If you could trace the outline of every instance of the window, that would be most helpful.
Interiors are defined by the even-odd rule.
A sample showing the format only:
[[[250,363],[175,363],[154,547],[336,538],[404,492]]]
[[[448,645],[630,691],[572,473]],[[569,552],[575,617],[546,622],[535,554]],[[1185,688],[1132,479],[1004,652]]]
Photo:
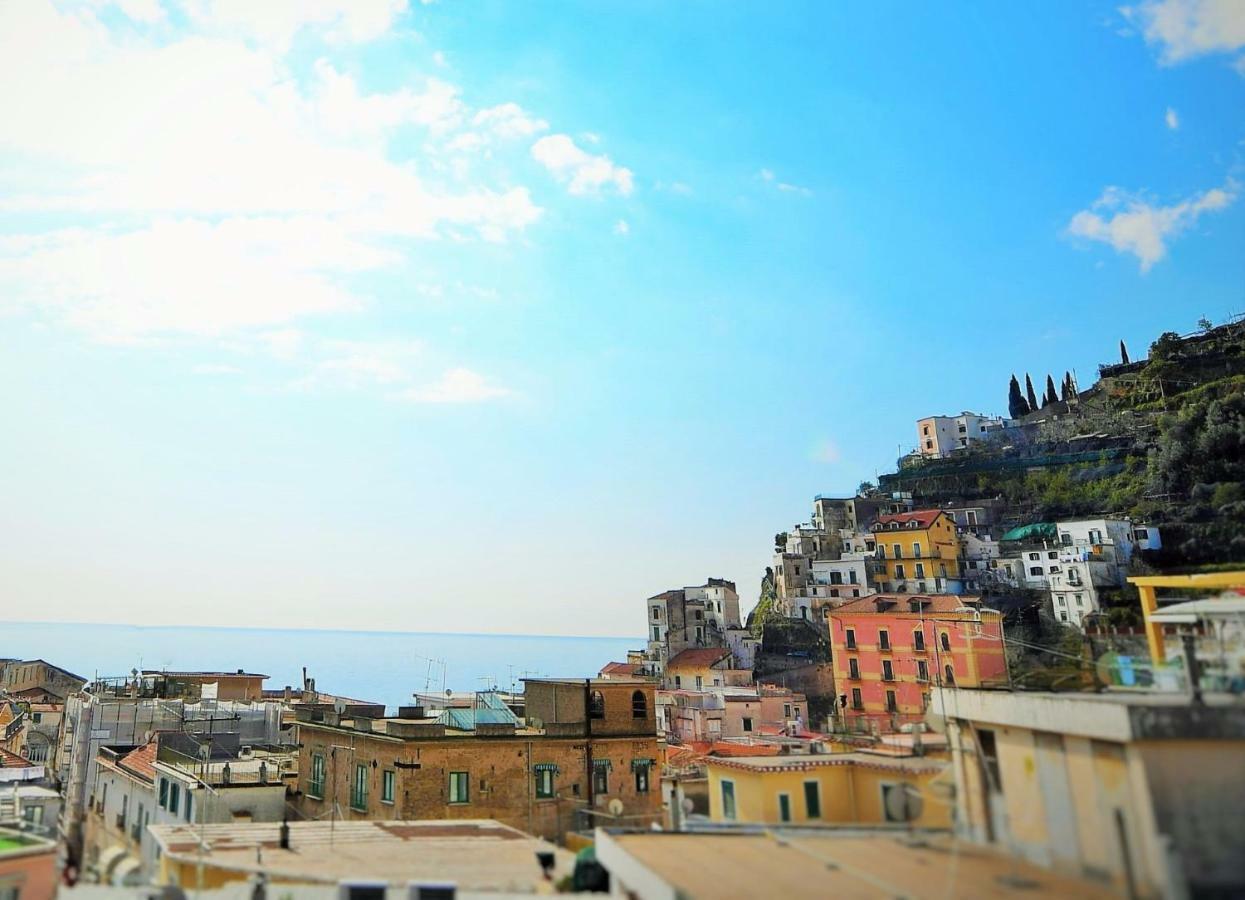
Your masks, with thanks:
[[[886,629],[880,629],[878,635],[879,649],[884,650],[890,650],[889,634]]]
[[[928,667],[925,660],[917,660],[917,677],[918,681],[926,682],[929,680]]]
[[[886,709],[890,712],[896,712],[897,710],[896,694],[894,690],[888,690],[886,693]]]
[[[951,646],[948,632],[945,631],[940,634],[940,639],[941,649],[945,652],[951,652]]]
[[[846,649],[856,649],[856,643],[855,632],[853,628],[846,628]]]
[[[648,760],[634,760],[633,767],[635,778],[635,788],[637,793],[647,793],[649,789],[649,770],[650,764]]]
[[[945,680],[946,684],[953,686],[955,685],[955,679],[953,667],[950,663],[945,666]]]
[[[919,630],[913,633],[913,649],[917,651],[921,651],[925,650],[925,644],[923,631]]]
[[[1051,560],[1058,560],[1058,551],[1049,551],[1047,554],[1047,558]]]
[[[703,678],[699,675],[695,675],[695,687],[697,691],[702,690],[703,686]]]
[[[393,804],[395,801],[395,792],[396,774],[394,770],[384,770],[382,776],[382,791],[381,802],[387,804]]]
[[[784,718],[791,718],[792,713],[792,709],[790,704],[784,704]]]
[[[611,767],[608,760],[594,760],[593,773],[593,791],[595,795],[604,795],[609,793],[609,774]]]
[[[742,722],[743,731],[747,732],[751,732],[753,729],[753,719],[750,717],[743,717]]]
[[[353,809],[360,810],[367,810],[368,780],[368,767],[365,763],[355,765],[350,804]]]
[[[892,545],[893,554],[893,558],[897,559],[902,559],[902,549],[901,544],[896,543]]]
[[[593,690],[590,695],[589,708],[589,719],[603,719],[605,716],[605,703],[603,695],[600,690]]]
[[[779,815],[780,822],[791,822],[791,810],[790,795],[786,793],[778,793]]]
[[[723,811],[723,816],[725,819],[734,820],[736,816],[735,794],[733,782],[725,780],[721,784],[721,795]]]
[[[849,584],[858,584],[858,579],[857,572],[854,568],[849,571]]]
[[[1066,622],[1068,621],[1068,616],[1066,611],[1061,610],[1059,614],[1061,621]]]
[[[186,792],[184,809],[185,821],[191,822],[193,817],[192,810],[193,800],[193,796],[188,787]]]
[[[1061,545],[1066,546],[1071,546],[1073,543],[1073,539],[1070,533],[1064,532],[1060,532],[1060,539]]]
[[[882,662],[882,676],[883,680],[888,681],[894,680],[893,667],[892,661],[888,659],[884,659]]]
[[[977,733],[982,763],[985,769],[987,785],[991,792],[1001,792],[1002,788],[995,736],[993,731],[985,729],[977,729]]]
[[[550,799],[555,796],[554,785],[555,767],[551,765],[537,765],[535,773],[535,794],[537,799]],[[595,770],[594,772],[594,783],[595,781]]]
[[[860,688],[852,688],[851,692],[852,698],[852,708],[858,710],[863,709],[862,695]]]
[[[1060,566],[1056,565],[1051,565],[1049,571],[1052,573],[1060,573]]]
[[[160,808],[167,808],[168,802],[168,795],[169,783],[167,779],[161,778],[159,783],[158,804]],[[107,786],[105,784],[105,792]],[[106,792],[105,794],[105,802],[106,800]]]
[[[922,558],[922,550],[920,542],[914,542],[912,545],[914,558]]]
[[[1078,593],[1074,595],[1075,600],[1077,607],[1083,607],[1083,595]]]
[[[1029,574],[1032,576],[1041,577],[1043,573],[1042,567],[1029,567]]]
[[[660,630],[658,626],[654,626],[652,630],[653,636],[652,640],[656,641],[660,640]]]
[[[877,550],[878,558],[882,559],[886,559],[885,547],[881,544],[877,544]]]
[[[449,772],[449,803],[469,803],[469,774],[466,772]]]
[[[808,819],[816,819],[820,818],[820,798],[819,783],[815,781],[806,781],[803,786],[806,810],[806,815]]]
[[[681,685],[681,676],[675,674],[675,687],[680,689]]]
[[[632,696],[632,711],[633,719],[645,719],[647,716],[647,702],[644,692],[640,690],[635,690]]]
[[[1066,605],[1066,599],[1061,595],[1057,597],[1058,605],[1062,606]]]
[[[1036,561],[1040,560],[1040,554],[1036,553],[1028,553],[1028,557],[1030,561]]]
[[[325,777],[325,756],[321,753],[313,753],[311,759],[311,773],[307,792],[309,796],[318,799],[322,799],[324,795]]]
[[[858,660],[857,658],[849,658],[848,662],[849,678],[854,679],[860,679]]]
[[[922,580],[925,576],[925,571],[923,563],[917,563],[915,566],[915,577]]]
[[[897,564],[895,567],[895,579],[903,579],[906,577],[904,567],[902,564]]]
[[[179,803],[180,785],[175,782],[170,782],[168,811],[173,814],[177,814],[179,807]]]
[[[660,618],[660,607],[655,606],[652,610],[652,616],[654,621],[658,621]]]

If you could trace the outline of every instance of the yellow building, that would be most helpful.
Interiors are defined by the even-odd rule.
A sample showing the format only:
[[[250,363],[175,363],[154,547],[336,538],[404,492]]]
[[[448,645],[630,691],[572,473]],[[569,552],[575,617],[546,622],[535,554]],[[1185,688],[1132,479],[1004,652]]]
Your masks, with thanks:
[[[672,657],[666,664],[664,676],[664,686],[668,689],[699,690],[751,684],[752,678],[750,670],[733,668],[733,652],[727,648],[689,648]]]
[[[767,824],[904,824],[928,828],[950,828],[952,803],[947,777],[949,762],[922,757],[890,757],[868,752],[756,757],[711,757],[706,760],[709,783],[710,817],[713,821]]]
[[[876,543],[877,568],[873,575],[875,589],[881,592],[900,593],[956,593],[955,586],[949,583],[961,578],[961,547],[954,519],[942,510],[920,510],[880,516],[871,530]]]
[[[1245,828],[1245,707],[1229,696],[1207,696],[1205,704],[1191,704],[1184,694],[1148,692],[1052,693],[954,689],[934,688],[929,719],[946,727],[959,806],[956,825],[961,837],[993,844],[1064,874],[1089,877],[1130,897],[1237,896],[1245,893],[1245,855],[1240,852]]]

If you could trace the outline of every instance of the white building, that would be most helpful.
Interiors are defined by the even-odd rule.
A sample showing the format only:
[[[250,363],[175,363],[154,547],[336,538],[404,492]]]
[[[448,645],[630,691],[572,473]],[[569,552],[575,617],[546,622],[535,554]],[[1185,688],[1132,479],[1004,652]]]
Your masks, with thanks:
[[[957,416],[932,416],[917,420],[918,451],[923,458],[946,458],[956,450],[963,449],[978,441],[988,439],[1011,425],[1010,420],[995,416],[986,416],[966,411]]]

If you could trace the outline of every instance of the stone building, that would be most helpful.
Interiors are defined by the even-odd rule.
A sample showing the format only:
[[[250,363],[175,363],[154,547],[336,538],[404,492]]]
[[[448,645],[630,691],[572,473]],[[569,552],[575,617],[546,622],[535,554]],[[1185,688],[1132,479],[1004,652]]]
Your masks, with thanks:
[[[298,803],[309,818],[337,817],[344,820],[465,819],[491,818],[550,840],[562,841],[568,831],[612,824],[645,827],[661,818],[654,683],[646,679],[530,679],[525,681],[526,720],[517,720],[483,699],[471,710],[449,710],[434,719],[418,707],[403,707],[396,718],[373,719],[307,711],[299,713],[300,745]]]

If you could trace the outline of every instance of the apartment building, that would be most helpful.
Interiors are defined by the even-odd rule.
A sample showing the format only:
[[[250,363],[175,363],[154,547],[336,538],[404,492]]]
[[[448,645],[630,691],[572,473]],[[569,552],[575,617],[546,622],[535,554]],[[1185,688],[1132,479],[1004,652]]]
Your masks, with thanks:
[[[646,600],[647,633],[646,664],[653,675],[662,676],[668,660],[688,648],[727,647],[742,629],[738,596],[734,582],[710,577],[705,584],[665,591]]]
[[[336,815],[347,821],[366,819],[492,819],[559,842],[567,832],[614,820],[613,800],[621,801],[620,821],[642,827],[661,818],[654,682],[650,680],[596,679],[529,679],[524,682],[526,721],[507,716],[483,698],[475,708],[456,715],[426,716],[422,708],[402,708],[397,718],[344,718],[331,713],[300,712],[299,804],[308,818]]]
[[[1008,681],[1000,613],[983,607],[978,598],[949,595],[907,595],[879,594],[846,604],[830,611],[830,638],[839,713],[848,728],[894,730],[902,724],[920,721],[928,707],[931,689],[936,685],[1006,685]]]
[[[931,416],[917,420],[918,452],[924,458],[945,458],[978,442],[996,436],[1011,425],[1011,421],[1001,417],[983,415],[966,411],[956,416]]]
[[[890,593],[961,593],[963,589],[961,546],[954,519],[944,511],[930,509],[879,517],[872,530],[876,546],[876,569],[873,582],[879,591]]]

